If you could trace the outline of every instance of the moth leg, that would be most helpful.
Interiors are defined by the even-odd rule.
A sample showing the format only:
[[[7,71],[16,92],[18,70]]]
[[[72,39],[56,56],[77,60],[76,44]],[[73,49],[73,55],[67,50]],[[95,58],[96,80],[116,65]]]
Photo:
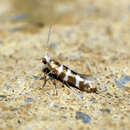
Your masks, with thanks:
[[[52,82],[55,87],[56,93],[57,96],[58,94],[56,83],[56,80],[54,79],[53,78]]]
[[[67,87],[72,90],[72,89],[67,82],[64,82]]]
[[[45,75],[41,77],[40,76],[40,80],[44,80],[46,76]]]
[[[75,96],[76,96],[81,99],[83,98],[83,96],[77,93],[74,88],[70,87],[68,83],[66,81],[65,84],[69,89],[71,89]]]
[[[46,76],[48,75],[44,75],[44,76],[40,78],[40,80],[44,80],[44,82],[41,88],[39,89],[43,89],[45,86],[47,82],[47,81],[51,78]]]
[[[44,74],[40,79],[40,80],[44,80],[47,79],[47,75],[50,79],[49,74],[53,73],[52,72],[51,70],[50,72],[46,74],[44,72]]]

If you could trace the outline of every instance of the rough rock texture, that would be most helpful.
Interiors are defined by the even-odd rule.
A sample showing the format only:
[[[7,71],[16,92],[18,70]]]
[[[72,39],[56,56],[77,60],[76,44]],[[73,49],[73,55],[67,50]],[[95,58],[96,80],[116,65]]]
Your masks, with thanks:
[[[32,0],[24,4],[26,8],[22,8],[22,1],[18,0],[13,0],[11,4],[9,0],[1,0],[0,3],[0,130],[44,130],[80,130],[84,129],[99,130],[126,130],[130,129],[130,16],[130,4],[129,0],[120,0],[116,1],[110,0],[99,0],[95,1],[89,0],[75,0],[60,3],[59,0],[55,1],[55,3],[50,0],[48,0],[47,5],[54,6],[53,11],[45,5],[45,1],[39,1],[37,4]],[[61,83],[57,82],[58,91],[58,95],[55,95],[55,88],[51,82],[47,83],[44,89],[40,90],[40,88],[44,81],[38,80],[42,74],[42,68],[41,57],[45,55],[48,50],[49,55],[50,55],[61,63],[80,73],[91,75],[91,77],[96,78],[94,85],[98,88],[99,94],[89,94],[80,92],[77,90],[72,90],[66,87],[62,87]],[[47,51],[46,43],[48,35],[49,23],[53,23],[53,29]],[[46,20],[46,16],[50,17]],[[59,9],[57,12],[57,5]]]

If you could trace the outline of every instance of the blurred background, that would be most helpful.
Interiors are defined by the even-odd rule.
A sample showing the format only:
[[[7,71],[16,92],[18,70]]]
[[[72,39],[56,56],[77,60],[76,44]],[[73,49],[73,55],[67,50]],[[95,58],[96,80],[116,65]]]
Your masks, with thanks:
[[[0,0],[0,21],[3,20],[3,21],[8,19],[12,22],[23,22],[27,24],[31,27],[37,26],[38,27],[42,27],[49,24],[70,24],[77,24],[82,23],[86,21],[97,22],[100,20],[103,20],[109,22],[124,22],[128,19],[130,7],[130,3],[129,0],[120,0],[116,1],[110,0],[63,0]]]

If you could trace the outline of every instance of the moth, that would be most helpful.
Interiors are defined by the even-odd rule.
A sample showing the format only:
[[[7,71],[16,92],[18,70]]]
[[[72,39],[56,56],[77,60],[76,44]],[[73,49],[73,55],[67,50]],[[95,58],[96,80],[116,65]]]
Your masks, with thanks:
[[[44,83],[42,89],[46,84],[48,80],[51,80],[52,81],[55,87],[56,87],[56,81],[59,81],[63,83],[63,85],[65,85],[70,88],[71,87],[75,88],[81,91],[83,91],[89,93],[95,93],[97,92],[97,88],[94,86],[92,84],[93,81],[89,80],[87,76],[83,74],[78,73],[72,70],[66,66],[64,65],[62,65],[58,62],[53,59],[51,59],[51,58],[48,54],[46,55],[42,58],[43,67],[42,70],[44,74],[44,76],[40,78],[42,79],[40,80],[44,80]],[[51,27],[50,27],[48,35],[48,42],[49,40],[49,39]]]

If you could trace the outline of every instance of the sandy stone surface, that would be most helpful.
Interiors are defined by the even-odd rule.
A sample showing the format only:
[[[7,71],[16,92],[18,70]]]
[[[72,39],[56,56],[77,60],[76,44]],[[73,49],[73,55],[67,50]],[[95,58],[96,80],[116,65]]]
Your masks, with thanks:
[[[61,3],[57,0],[54,3],[50,1],[46,5],[44,0],[37,4],[32,2],[32,7],[30,3],[24,4],[26,8],[20,8],[23,4],[15,0],[11,3],[7,0],[1,0],[0,3],[0,130],[71,130],[130,130],[130,14],[130,4],[129,0],[120,0],[116,1],[110,0],[105,1],[101,0],[94,1],[90,0],[81,0],[63,2]],[[44,89],[40,90],[41,87],[44,81],[38,79],[43,75],[41,58],[47,53],[53,58],[77,72],[89,75],[96,79],[93,84],[97,87],[99,94],[94,93],[90,94],[81,92],[77,90],[71,90],[65,86],[63,88],[61,83],[57,81],[58,95],[55,94],[56,92],[55,88],[51,81],[47,83]],[[47,46],[46,42],[48,37],[48,31],[50,22],[53,26],[50,40],[47,51]],[[36,15],[34,10],[35,4],[38,15]],[[49,11],[49,7],[53,7],[53,9]]]

